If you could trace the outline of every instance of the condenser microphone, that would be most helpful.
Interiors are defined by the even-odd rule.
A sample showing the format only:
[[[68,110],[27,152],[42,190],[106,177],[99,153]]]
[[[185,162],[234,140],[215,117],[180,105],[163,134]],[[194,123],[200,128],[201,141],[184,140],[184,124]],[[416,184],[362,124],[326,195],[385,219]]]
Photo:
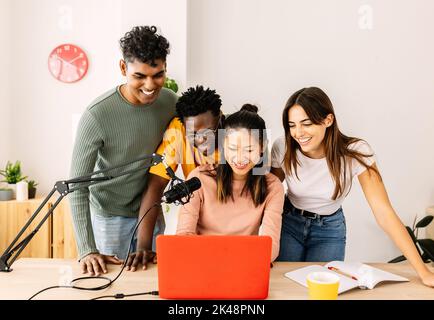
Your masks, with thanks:
[[[198,190],[201,186],[201,183],[198,177],[194,177],[190,179],[176,184],[169,190],[164,193],[161,201],[169,204],[179,200],[183,204],[187,202],[194,191]],[[182,198],[187,198],[186,202],[182,202]]]

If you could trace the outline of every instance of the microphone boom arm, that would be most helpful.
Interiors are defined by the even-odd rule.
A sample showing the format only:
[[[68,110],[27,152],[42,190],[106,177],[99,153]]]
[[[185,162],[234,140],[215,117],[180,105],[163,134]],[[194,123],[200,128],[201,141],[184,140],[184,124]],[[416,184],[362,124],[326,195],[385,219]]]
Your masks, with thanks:
[[[15,238],[0,257],[0,272],[8,272],[12,271],[11,266],[17,258],[36,234],[48,218],[52,215],[54,210],[66,195],[80,189],[87,188],[92,185],[106,181],[154,166],[164,161],[164,156],[154,153],[152,155],[142,156],[136,159],[119,165],[96,171],[92,173],[67,180],[57,181],[53,188],[39,206],[19,232]],[[49,200],[57,191],[60,194],[53,205],[50,208],[46,214],[38,224],[33,231],[17,244],[22,235],[26,232],[30,225]],[[141,160],[151,160],[151,162],[137,168],[106,176],[94,177],[95,175],[109,172],[115,169],[119,169]],[[69,186],[72,184],[81,184],[77,186]],[[175,177],[171,179],[179,179]]]

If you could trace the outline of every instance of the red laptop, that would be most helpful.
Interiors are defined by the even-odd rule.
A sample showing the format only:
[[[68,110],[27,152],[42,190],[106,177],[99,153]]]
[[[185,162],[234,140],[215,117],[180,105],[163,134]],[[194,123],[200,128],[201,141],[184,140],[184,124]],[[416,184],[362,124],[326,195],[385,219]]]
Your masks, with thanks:
[[[270,266],[272,241],[270,236],[205,236],[201,235],[193,236],[161,235],[157,237],[158,276],[160,297],[168,299],[264,299],[268,297]]]

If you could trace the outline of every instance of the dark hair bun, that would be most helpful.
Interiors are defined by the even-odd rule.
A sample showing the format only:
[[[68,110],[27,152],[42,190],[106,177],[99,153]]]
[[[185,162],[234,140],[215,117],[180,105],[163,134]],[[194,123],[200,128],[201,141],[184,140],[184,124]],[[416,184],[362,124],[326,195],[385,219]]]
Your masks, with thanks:
[[[258,113],[258,107],[254,105],[250,104],[244,104],[240,110],[242,111],[246,111],[254,113]]]

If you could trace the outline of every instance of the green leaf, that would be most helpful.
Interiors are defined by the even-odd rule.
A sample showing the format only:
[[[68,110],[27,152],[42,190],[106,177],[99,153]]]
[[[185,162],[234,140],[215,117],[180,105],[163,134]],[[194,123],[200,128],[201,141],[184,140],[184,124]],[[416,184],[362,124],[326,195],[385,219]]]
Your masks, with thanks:
[[[178,92],[178,86],[175,80],[170,78],[166,77],[165,84],[164,82],[164,87],[169,89],[176,93]]]
[[[426,216],[422,219],[416,224],[416,228],[423,228],[430,224],[432,221],[434,217],[431,215],[427,215],[429,216]]]
[[[10,184],[15,184],[27,178],[28,177],[23,177],[21,171],[21,165],[20,161],[16,161],[14,165],[9,161],[8,161],[4,170],[1,171],[1,175],[5,177],[4,183],[5,182],[6,182]]]
[[[38,183],[33,180],[26,181],[28,182],[28,188],[31,189],[35,188],[38,184]]]
[[[432,239],[420,239],[422,240],[418,240],[418,242],[424,253],[431,261],[434,261],[434,240]]]

